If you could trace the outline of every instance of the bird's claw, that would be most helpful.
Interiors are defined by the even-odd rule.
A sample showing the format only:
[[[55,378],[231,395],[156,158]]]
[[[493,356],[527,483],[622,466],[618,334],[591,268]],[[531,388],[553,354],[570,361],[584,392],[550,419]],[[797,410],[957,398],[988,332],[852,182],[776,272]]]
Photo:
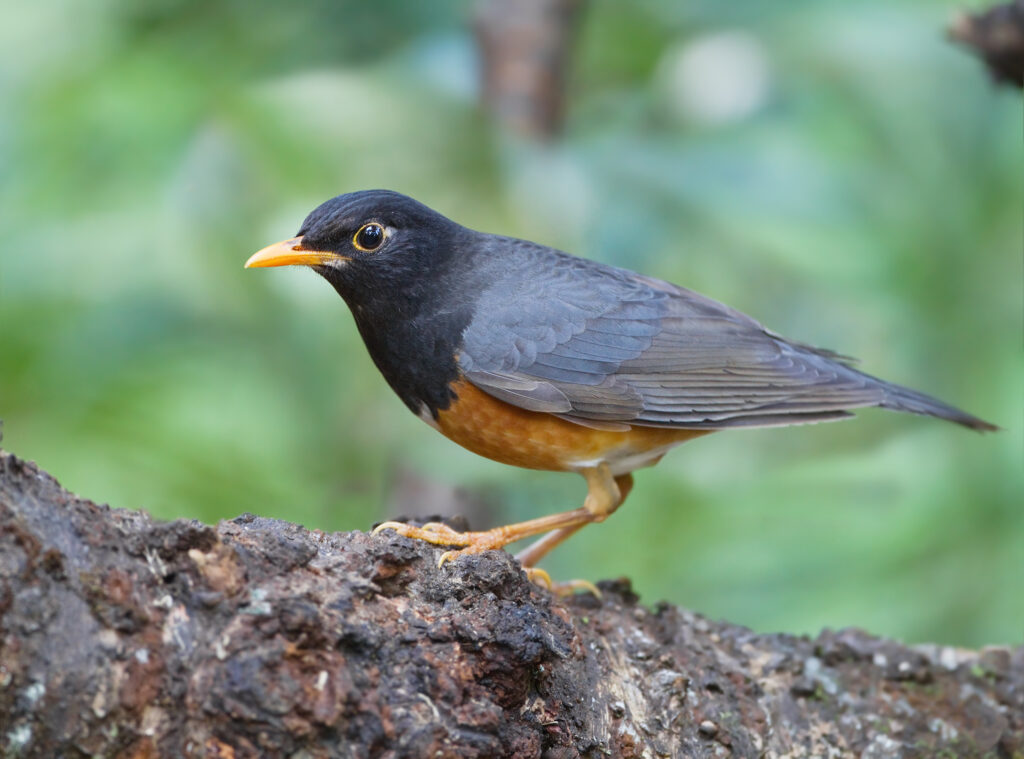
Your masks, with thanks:
[[[599,600],[603,597],[598,587],[590,581],[577,579],[563,582],[554,582],[547,571],[536,567],[525,567],[524,571],[531,582],[550,591],[560,597],[568,597],[579,591],[589,592]]]
[[[422,540],[437,545],[453,545],[466,546],[472,542],[471,534],[459,532],[440,522],[431,522],[419,527],[402,522],[386,521],[379,524],[371,531],[371,535],[376,535],[386,529],[392,530],[405,537]]]
[[[437,562],[438,569],[462,555],[481,553],[488,550],[502,549],[509,541],[507,535],[500,530],[481,532],[459,532],[440,522],[431,522],[418,527],[403,522],[385,521],[373,528],[371,534],[376,535],[384,530],[389,529],[411,539],[418,539],[436,545],[460,547],[443,552]],[[599,599],[603,596],[597,586],[586,580],[577,580],[555,583],[545,570],[534,567],[525,567],[524,571],[530,581],[562,597],[571,595],[578,591],[589,592]]]
[[[590,581],[581,579],[572,580],[554,583],[550,587],[551,592],[560,597],[566,597],[571,596],[580,591],[589,593],[599,600],[603,599],[603,594],[597,586]]]

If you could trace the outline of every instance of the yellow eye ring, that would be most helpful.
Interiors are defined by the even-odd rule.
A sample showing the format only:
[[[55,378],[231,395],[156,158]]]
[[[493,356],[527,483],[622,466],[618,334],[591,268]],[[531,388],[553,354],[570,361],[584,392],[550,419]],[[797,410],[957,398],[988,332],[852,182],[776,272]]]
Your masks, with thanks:
[[[371,222],[363,225],[353,236],[353,245],[359,250],[366,252],[371,252],[378,249],[383,243],[386,237],[386,232],[384,228],[381,224],[375,222]]]

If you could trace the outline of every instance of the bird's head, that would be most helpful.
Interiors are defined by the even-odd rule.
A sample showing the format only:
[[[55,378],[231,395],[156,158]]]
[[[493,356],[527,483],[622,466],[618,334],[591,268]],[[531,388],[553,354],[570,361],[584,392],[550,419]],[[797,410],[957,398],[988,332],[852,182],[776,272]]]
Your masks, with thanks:
[[[380,292],[390,287],[400,287],[414,278],[420,279],[443,263],[452,249],[450,242],[463,228],[410,197],[388,190],[369,190],[340,195],[322,204],[307,216],[296,237],[269,246],[252,255],[245,264],[245,268],[296,265],[309,266],[323,276],[346,298],[370,291]]]

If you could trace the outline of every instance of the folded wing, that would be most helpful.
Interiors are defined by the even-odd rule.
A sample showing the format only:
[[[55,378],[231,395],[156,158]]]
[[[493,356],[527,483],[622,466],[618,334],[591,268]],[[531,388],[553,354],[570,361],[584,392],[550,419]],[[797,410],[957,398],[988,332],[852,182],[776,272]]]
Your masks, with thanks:
[[[531,284],[510,287],[496,283],[481,301],[488,304],[486,312],[479,309],[466,330],[459,361],[466,378],[487,393],[528,410],[552,413],[582,424],[622,429],[629,425],[710,429],[746,426],[769,426],[829,420],[849,416],[849,409],[878,406],[941,417],[973,428],[991,428],[987,423],[921,393],[871,377],[848,366],[838,354],[783,339],[744,314],[694,292],[664,282],[537,247],[524,252],[533,276],[510,279]]]

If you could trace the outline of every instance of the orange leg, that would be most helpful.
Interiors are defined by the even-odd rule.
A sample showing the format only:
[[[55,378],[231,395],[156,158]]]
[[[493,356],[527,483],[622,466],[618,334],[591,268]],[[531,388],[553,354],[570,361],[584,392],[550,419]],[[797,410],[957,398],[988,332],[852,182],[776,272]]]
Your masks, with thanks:
[[[423,540],[437,545],[460,546],[459,550],[446,551],[440,558],[439,566],[460,555],[501,548],[518,540],[547,532],[552,533],[524,552],[524,567],[529,568],[548,552],[584,525],[602,521],[615,511],[632,485],[631,475],[613,477],[607,464],[603,464],[580,471],[588,482],[588,494],[581,508],[480,532],[458,532],[441,523],[431,523],[418,527],[396,522],[385,522],[374,528],[373,535],[385,529],[392,529],[406,537]]]
[[[524,568],[532,568],[545,556],[552,550],[566,540],[586,524],[586,522],[570,527],[564,527],[551,532],[522,551],[516,554],[516,558]],[[614,483],[617,489],[618,495],[616,504],[605,516],[609,515],[621,505],[632,489],[634,483],[632,474],[628,473],[614,478]],[[588,485],[592,483],[589,477]],[[596,519],[592,521],[603,521]]]

